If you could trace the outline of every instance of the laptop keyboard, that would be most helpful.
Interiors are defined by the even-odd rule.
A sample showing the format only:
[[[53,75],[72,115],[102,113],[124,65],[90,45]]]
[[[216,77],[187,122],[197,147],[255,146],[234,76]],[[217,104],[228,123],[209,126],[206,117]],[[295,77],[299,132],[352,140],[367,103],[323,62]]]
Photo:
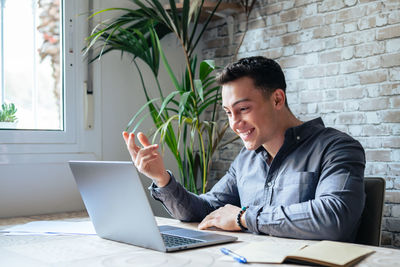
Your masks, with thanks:
[[[163,233],[162,236],[164,242],[167,247],[177,247],[186,245],[191,244],[204,242],[204,241],[196,239],[189,238],[178,236],[177,236],[166,234]]]

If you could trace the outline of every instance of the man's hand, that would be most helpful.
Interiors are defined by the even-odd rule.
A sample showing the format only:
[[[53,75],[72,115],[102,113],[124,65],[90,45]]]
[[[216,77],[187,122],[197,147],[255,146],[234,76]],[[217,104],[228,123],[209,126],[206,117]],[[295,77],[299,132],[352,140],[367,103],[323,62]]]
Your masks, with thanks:
[[[129,133],[124,131],[123,136],[124,139],[131,157],[134,164],[140,172],[152,179],[156,182],[157,186],[163,187],[169,183],[170,177],[169,173],[165,169],[163,160],[157,149],[158,149],[158,144],[151,145],[146,136],[142,133],[138,133],[138,138],[140,142],[143,146],[142,148],[136,145],[135,140],[134,141],[135,136],[133,133]]]
[[[202,230],[212,227],[216,227],[224,230],[233,231],[237,231],[241,230],[236,221],[237,216],[241,209],[242,208],[228,204],[216,210],[207,215],[199,225],[198,228]],[[244,216],[244,212],[241,217],[242,226],[246,227]]]

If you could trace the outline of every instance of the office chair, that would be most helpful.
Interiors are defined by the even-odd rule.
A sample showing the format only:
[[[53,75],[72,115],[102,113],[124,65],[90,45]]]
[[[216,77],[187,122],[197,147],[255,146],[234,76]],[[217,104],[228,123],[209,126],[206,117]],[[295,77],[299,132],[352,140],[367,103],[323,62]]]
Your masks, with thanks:
[[[368,245],[379,246],[381,241],[381,227],[382,221],[384,200],[385,190],[385,181],[383,178],[373,177],[364,178],[366,198],[365,206],[361,217],[361,221],[359,227],[356,237],[355,243]]]

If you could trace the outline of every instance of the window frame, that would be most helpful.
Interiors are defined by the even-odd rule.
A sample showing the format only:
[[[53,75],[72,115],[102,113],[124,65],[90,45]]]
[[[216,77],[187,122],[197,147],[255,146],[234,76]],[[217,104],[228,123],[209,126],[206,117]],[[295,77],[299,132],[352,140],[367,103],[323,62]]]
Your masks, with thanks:
[[[84,40],[88,33],[88,12],[89,6],[87,1],[71,0],[62,0],[62,26],[64,35],[62,39],[63,73],[62,77],[63,91],[63,109],[64,125],[63,130],[35,130],[13,129],[0,129],[0,163],[27,162],[37,161],[40,162],[62,162],[71,157],[70,153],[92,153],[96,154],[96,158],[100,157],[101,151],[96,147],[95,143],[99,141],[100,133],[100,114],[96,114],[97,124],[95,128],[89,129],[85,129],[83,120],[84,108],[84,92],[86,80],[88,79],[88,61],[82,54],[81,50],[84,45]],[[95,104],[101,102],[98,95],[95,100]],[[69,155],[61,156],[62,153],[68,153]]]

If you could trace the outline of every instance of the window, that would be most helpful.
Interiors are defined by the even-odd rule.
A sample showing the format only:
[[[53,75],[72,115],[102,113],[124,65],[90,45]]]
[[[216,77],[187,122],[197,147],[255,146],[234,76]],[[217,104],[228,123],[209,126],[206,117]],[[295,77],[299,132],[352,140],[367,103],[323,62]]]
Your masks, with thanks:
[[[62,80],[63,52],[62,45],[62,23],[61,0],[1,0],[0,29],[1,33],[0,68],[1,92],[0,90],[1,103],[14,104],[16,108],[16,122],[8,126],[4,126],[0,124],[0,128],[10,128],[39,130],[64,130],[64,102]]]
[[[37,162],[61,162],[73,158],[84,153],[99,156],[99,150],[96,145],[101,135],[100,114],[95,114],[97,124],[95,128],[86,127],[85,120],[86,87],[88,76],[88,68],[87,61],[82,55],[81,50],[84,46],[84,39],[88,34],[88,2],[79,0],[0,0],[1,6],[1,21],[0,78],[1,82],[0,103],[14,103],[17,109],[18,124],[12,128],[0,127],[0,163]],[[94,102],[98,105],[100,94],[94,94],[95,98]]]
[[[38,3],[47,4],[60,3],[60,18],[59,22],[60,38],[59,43],[60,54],[59,87],[61,98],[47,101],[54,103],[60,100],[60,112],[56,117],[63,118],[62,122],[55,123],[41,124],[41,120],[48,122],[49,117],[41,117],[40,112],[45,102],[40,98],[43,85],[37,79],[37,126],[23,126],[21,114],[17,113],[19,121],[17,127],[0,129],[0,174],[1,178],[0,195],[0,203],[7,203],[0,206],[0,215],[8,217],[76,210],[83,209],[67,161],[72,160],[98,160],[102,158],[101,119],[100,107],[94,115],[94,124],[88,124],[85,120],[85,103],[93,99],[92,111],[101,104],[101,91],[95,89],[91,99],[87,97],[85,82],[88,78],[88,66],[87,61],[82,55],[81,50],[84,45],[84,39],[88,34],[88,22],[87,17],[90,0],[86,1],[78,0],[49,0],[45,1],[31,0],[0,0],[2,13],[3,34],[1,39],[5,48],[10,39],[4,37],[7,20],[5,15],[14,2],[19,4],[18,24],[23,22],[22,16],[26,16],[36,14],[36,26],[31,22],[29,28],[31,32],[39,26],[40,7]],[[47,70],[41,70],[38,65],[51,59],[48,55],[41,63],[40,55],[37,51],[37,64],[27,63],[32,76],[35,71],[39,77],[43,72],[47,76],[52,77],[53,73],[47,61]],[[29,41],[26,36],[27,49],[31,55],[43,45],[43,38],[34,43]],[[17,98],[11,98],[12,95],[5,86],[5,101],[22,101]],[[30,100],[35,99],[35,94],[30,91],[26,91],[22,96]],[[5,66],[10,59],[8,54],[3,52]],[[98,75],[99,67],[97,62],[94,67],[93,75]],[[54,84],[50,83],[48,91],[52,97]],[[101,81],[95,80],[95,88],[101,88]],[[24,15],[22,13],[24,4],[30,11]],[[18,112],[26,109],[16,102]],[[5,85],[9,76],[4,75]],[[36,32],[37,38],[44,34]],[[54,109],[49,109],[54,114],[58,114]],[[28,26],[19,29],[25,31]]]

